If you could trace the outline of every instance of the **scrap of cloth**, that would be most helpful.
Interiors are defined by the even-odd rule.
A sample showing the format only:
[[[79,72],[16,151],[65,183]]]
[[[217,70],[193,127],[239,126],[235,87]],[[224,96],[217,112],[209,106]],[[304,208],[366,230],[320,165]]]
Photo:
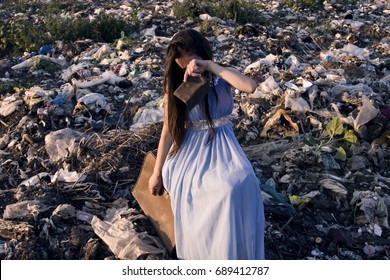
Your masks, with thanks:
[[[233,109],[233,99],[230,87],[225,81],[216,77],[214,90],[210,90],[208,97],[211,116],[215,120],[214,135],[213,141],[209,142],[209,130],[207,126],[189,125],[186,130],[183,143],[175,157],[167,157],[163,167],[163,182],[170,196],[174,216],[177,257],[181,259],[213,259],[218,260],[241,259],[264,259],[264,216],[263,203],[260,188],[252,166],[242,149],[236,138],[231,123],[222,120],[231,114]],[[204,104],[200,103],[188,112],[188,122],[193,124],[205,122]]]

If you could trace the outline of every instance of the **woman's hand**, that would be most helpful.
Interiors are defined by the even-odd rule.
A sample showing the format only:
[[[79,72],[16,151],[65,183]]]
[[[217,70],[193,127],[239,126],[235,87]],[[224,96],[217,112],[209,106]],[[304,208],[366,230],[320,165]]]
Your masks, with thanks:
[[[161,175],[157,175],[153,173],[149,180],[149,184],[148,189],[149,187],[149,192],[153,195],[161,195],[162,193],[163,188],[162,183],[162,179]]]
[[[186,70],[184,76],[184,81],[186,81],[188,76],[192,76],[197,77],[202,75],[204,73],[202,72],[208,71],[208,60],[196,59],[192,59],[187,65]]]

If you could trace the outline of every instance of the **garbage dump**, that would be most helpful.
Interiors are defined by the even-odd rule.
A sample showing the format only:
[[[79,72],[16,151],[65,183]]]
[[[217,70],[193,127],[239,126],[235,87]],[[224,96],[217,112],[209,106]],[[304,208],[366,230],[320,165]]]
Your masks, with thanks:
[[[131,194],[140,171],[145,153],[157,149],[163,119],[162,88],[164,51],[173,35],[180,29],[195,28],[205,34],[214,49],[216,62],[234,67],[254,79],[260,77],[256,91],[252,95],[232,89],[235,105],[231,118],[236,136],[254,167],[264,199],[266,219],[265,248],[266,258],[280,260],[345,259],[390,259],[389,211],[390,207],[390,7],[388,1],[321,1],[321,8],[290,6],[288,1],[249,1],[258,11],[257,17],[243,22],[208,13],[201,9],[187,16],[179,16],[180,1],[85,1],[71,9],[65,5],[52,8],[52,12],[59,16],[73,18],[85,16],[91,18],[113,15],[137,24],[137,28],[127,33],[123,32],[112,42],[85,37],[72,40],[42,41],[40,45],[30,44],[31,49],[12,53],[6,39],[0,38],[0,221],[0,259],[170,259],[152,225]],[[0,22],[7,23],[20,19],[40,21],[37,14],[47,1],[19,1],[32,8],[24,10],[5,1],[0,6]]]

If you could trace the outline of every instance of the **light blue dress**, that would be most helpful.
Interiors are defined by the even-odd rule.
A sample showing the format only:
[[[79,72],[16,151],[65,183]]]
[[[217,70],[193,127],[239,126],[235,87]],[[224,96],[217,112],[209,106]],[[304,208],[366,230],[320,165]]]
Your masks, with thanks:
[[[165,161],[163,168],[163,182],[170,196],[174,216],[177,257],[181,259],[220,259],[224,260],[233,259],[264,259],[264,215],[262,198],[258,182],[253,169],[236,138],[231,124],[217,121],[214,138],[208,145],[209,129],[191,128],[186,129],[183,144],[176,156]],[[233,100],[231,90],[228,84],[220,78],[215,79],[215,88],[218,95],[218,103],[215,94],[211,89],[208,96],[213,120],[217,120],[231,115],[233,107]],[[194,107],[188,114],[188,122],[198,122],[206,119],[202,104]]]

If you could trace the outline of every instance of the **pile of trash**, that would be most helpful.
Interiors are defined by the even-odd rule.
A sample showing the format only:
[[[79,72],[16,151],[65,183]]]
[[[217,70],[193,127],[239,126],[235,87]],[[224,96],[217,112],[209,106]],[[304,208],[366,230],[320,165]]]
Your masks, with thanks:
[[[130,43],[124,37],[110,44],[86,39],[65,44],[45,45],[34,54],[26,53],[20,57],[5,57],[0,60],[0,209],[0,259],[170,259],[155,231],[131,194],[139,174],[144,155],[157,147],[162,126],[163,112],[161,96],[164,52],[172,35],[180,29],[195,28],[203,31],[212,45],[217,63],[231,66],[260,81],[253,95],[233,90],[235,104],[232,120],[235,132],[257,174],[264,199],[266,216],[266,259],[390,259],[389,209],[390,199],[390,5],[385,1],[324,1],[324,9],[320,11],[298,10],[281,6],[280,1],[256,1],[267,24],[249,23],[242,25],[205,14],[195,18],[179,19],[172,14],[174,2],[146,1],[95,1],[90,6],[102,13],[117,13],[123,16],[136,10],[142,25]]]

